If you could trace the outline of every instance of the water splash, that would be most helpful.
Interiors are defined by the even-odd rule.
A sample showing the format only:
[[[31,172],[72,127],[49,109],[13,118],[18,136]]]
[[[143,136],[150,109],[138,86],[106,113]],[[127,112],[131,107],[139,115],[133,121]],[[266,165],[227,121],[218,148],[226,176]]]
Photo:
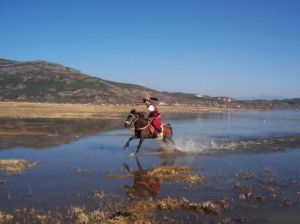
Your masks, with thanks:
[[[209,148],[214,147],[215,147],[215,144],[213,140],[212,140],[209,142],[197,141],[192,139],[188,139],[178,138],[176,139],[175,140],[175,148],[182,152],[189,153],[201,153],[207,151]]]
[[[291,136],[272,137],[258,138],[247,138],[249,139],[241,138],[232,138],[216,139],[212,138],[192,139],[175,138],[175,148],[181,152],[188,153],[204,153],[227,152],[264,152],[281,150],[287,148],[291,148],[300,147],[300,135],[295,135]]]
[[[230,141],[223,139],[224,140],[210,138],[206,139],[197,140],[189,139],[188,140],[179,138],[175,140],[175,145],[178,150],[182,152],[191,153],[206,153],[224,150],[230,151],[234,151],[239,145],[240,144],[246,144],[241,142],[240,143],[232,140]]]

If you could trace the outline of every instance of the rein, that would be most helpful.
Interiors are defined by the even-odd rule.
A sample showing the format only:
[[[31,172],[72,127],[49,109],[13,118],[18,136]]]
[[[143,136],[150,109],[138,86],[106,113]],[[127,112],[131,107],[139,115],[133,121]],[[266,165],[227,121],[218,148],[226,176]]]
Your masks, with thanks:
[[[144,127],[136,129],[138,130],[143,130],[147,128],[151,125],[151,122],[147,122],[149,123]]]
[[[156,118],[158,118],[162,115],[160,115],[156,117],[152,117],[150,120],[149,122],[148,120],[148,124],[144,127],[136,129],[138,130],[143,130],[147,128],[151,125],[152,120]]]
[[[133,124],[134,125],[139,118],[140,117],[133,115],[135,114],[128,114],[132,116],[130,121],[126,121],[127,124]],[[144,127],[140,128],[136,128],[136,130],[140,131],[145,129],[149,127],[151,125],[151,121],[148,121],[148,124]],[[135,121],[134,118],[134,117],[136,117]]]

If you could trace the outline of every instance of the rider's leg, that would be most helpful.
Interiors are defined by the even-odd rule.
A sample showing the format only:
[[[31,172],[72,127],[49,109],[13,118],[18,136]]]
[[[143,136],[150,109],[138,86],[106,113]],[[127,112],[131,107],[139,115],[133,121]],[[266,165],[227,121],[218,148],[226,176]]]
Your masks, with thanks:
[[[163,139],[163,132],[161,127],[160,127],[156,129],[157,133],[157,137],[161,139]]]
[[[156,118],[155,118],[152,120],[152,124],[155,129],[157,133],[157,137],[161,139],[163,139],[163,132],[161,126],[162,123],[160,117]]]

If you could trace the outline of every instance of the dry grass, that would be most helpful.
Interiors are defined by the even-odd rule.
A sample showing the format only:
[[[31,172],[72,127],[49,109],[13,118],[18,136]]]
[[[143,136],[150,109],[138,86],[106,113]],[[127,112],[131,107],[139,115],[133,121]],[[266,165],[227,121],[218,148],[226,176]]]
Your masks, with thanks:
[[[4,129],[6,130],[0,130],[0,136],[33,136],[31,137],[38,136],[42,136],[49,135],[49,133],[41,131],[35,131],[21,130],[13,129],[15,130],[10,130]]]
[[[23,160],[11,159],[7,159],[9,160],[0,160],[0,169],[2,169],[10,173],[20,173],[27,169],[34,167],[38,164],[31,162],[30,162]]]
[[[127,114],[133,107],[141,111],[145,111],[145,105],[126,105],[122,106],[118,105],[102,105],[80,104],[66,104],[44,103],[11,102],[0,102],[0,117],[5,118],[41,118],[64,119],[86,119],[90,118],[97,119],[103,119],[107,118],[114,119],[123,118],[124,114]],[[202,107],[192,106],[188,107],[184,106],[160,106],[160,110],[162,113],[183,114],[195,114],[203,112],[214,111],[218,111],[221,109],[215,108]]]
[[[0,117],[19,118],[58,118],[67,119],[76,118],[80,119],[95,118],[111,118],[111,119],[120,117],[120,113],[124,113],[130,111],[129,107],[123,106],[103,106],[99,105],[77,104],[60,104],[38,103],[29,103],[7,102],[0,102]]]
[[[12,223],[13,219],[13,216],[9,214],[5,213],[1,211],[0,212],[0,223],[4,223],[2,224],[7,223]]]
[[[221,211],[221,206],[213,201],[196,202],[185,199],[178,199],[167,197],[168,198],[156,199],[149,199],[137,201],[121,202],[111,202],[108,207],[103,207],[92,210],[88,210],[83,206],[72,206],[67,209],[66,212],[52,211],[41,212],[35,209],[27,209],[27,208],[15,210],[12,214],[5,213],[0,211],[0,223],[15,223],[22,219],[22,223],[69,223],[84,224],[97,223],[116,224],[131,223],[160,223],[156,218],[156,212],[166,212],[179,210],[186,211],[192,211],[192,212],[204,215],[218,215]],[[170,218],[164,217],[165,220],[173,220]]]
[[[204,179],[202,175],[194,173],[194,172],[191,167],[186,166],[168,165],[161,165],[163,166],[159,166],[148,169],[148,170],[142,175],[152,177],[159,180],[161,182],[174,182],[192,184],[198,184],[203,183]],[[107,175],[112,178],[121,179],[125,179],[133,176],[133,173],[113,174],[111,173]]]
[[[186,166],[178,166],[173,165],[169,166],[162,166],[156,167],[148,171],[148,175],[159,179],[162,181],[169,181],[182,182],[186,183],[195,184],[202,183],[204,179],[202,176],[196,174],[192,174],[191,172],[191,168]]]
[[[183,199],[179,199],[168,197],[167,198],[159,199],[153,200],[155,199],[150,199],[138,201],[134,201],[129,204],[128,208],[128,212],[134,213],[139,212],[137,213],[142,214],[144,212],[148,212],[152,210],[173,210],[180,209],[188,211],[192,211],[202,213],[210,214],[214,214],[216,215],[220,213],[221,209],[221,207],[217,204],[211,201],[207,201],[196,203],[198,202],[191,201],[184,198]]]

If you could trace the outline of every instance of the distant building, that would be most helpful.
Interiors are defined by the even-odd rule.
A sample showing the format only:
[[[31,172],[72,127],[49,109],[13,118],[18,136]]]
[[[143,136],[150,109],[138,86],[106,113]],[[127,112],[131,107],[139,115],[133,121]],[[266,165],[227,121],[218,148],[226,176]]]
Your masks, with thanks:
[[[158,103],[160,104],[158,105],[166,105],[168,104],[162,101]]]
[[[229,97],[219,96],[221,97],[217,97],[217,100],[220,101],[226,102],[230,102],[234,100],[233,98]]]

